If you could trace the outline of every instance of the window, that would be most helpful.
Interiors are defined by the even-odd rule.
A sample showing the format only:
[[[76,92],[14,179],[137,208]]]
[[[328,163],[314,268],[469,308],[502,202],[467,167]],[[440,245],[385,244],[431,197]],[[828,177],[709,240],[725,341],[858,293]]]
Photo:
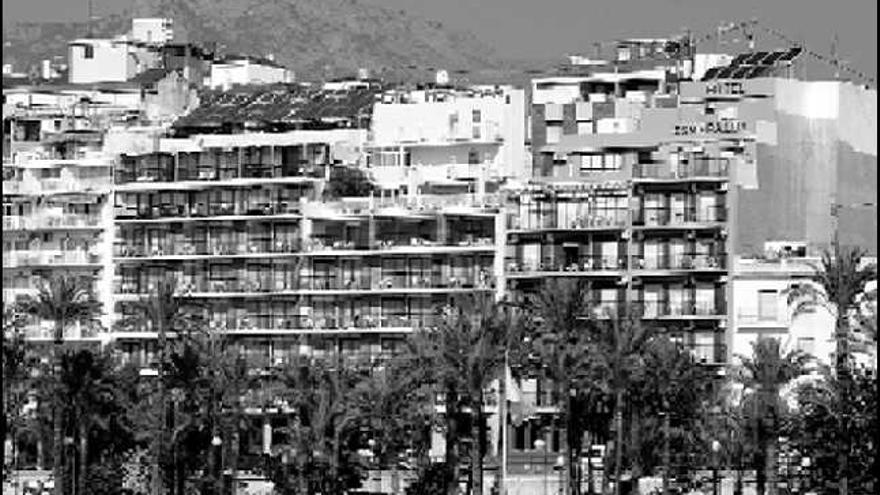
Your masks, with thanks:
[[[84,58],[87,59],[93,59],[94,57],[94,47],[93,45],[87,44],[88,45],[84,45]]]
[[[480,156],[479,152],[475,149],[470,149],[468,155],[468,164],[479,164],[480,162]]]
[[[473,127],[473,131],[472,135],[473,139],[477,140],[481,139],[481,129],[479,125],[474,125]]]
[[[477,109],[476,109],[472,111],[472,120],[474,124],[480,123],[481,121],[481,111]]]
[[[760,321],[775,321],[777,317],[777,311],[778,291],[774,290],[760,290],[758,294],[758,316]]]
[[[811,337],[800,337],[797,341],[797,350],[806,354],[814,355],[814,347],[815,339]]]
[[[562,127],[558,125],[548,125],[546,129],[546,143],[551,144],[557,143],[560,141],[562,133]]]
[[[60,174],[61,170],[57,168],[52,168],[48,169],[42,169],[40,174],[41,178],[45,179],[56,178],[60,178]]]

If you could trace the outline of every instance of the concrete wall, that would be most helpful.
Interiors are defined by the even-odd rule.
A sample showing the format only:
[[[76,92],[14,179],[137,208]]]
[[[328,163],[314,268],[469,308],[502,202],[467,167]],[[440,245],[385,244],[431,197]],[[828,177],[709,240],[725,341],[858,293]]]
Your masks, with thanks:
[[[833,235],[833,224],[829,205],[834,201],[845,204],[868,202],[876,203],[877,158],[876,151],[876,92],[834,82],[804,82],[776,79],[775,98],[777,139],[775,144],[759,144],[757,150],[757,189],[741,191],[737,207],[739,216],[737,252],[760,254],[765,240],[796,239],[806,241],[814,248],[828,247]],[[845,209],[841,212],[840,235],[842,245],[857,245],[876,255],[876,207],[858,210]]]

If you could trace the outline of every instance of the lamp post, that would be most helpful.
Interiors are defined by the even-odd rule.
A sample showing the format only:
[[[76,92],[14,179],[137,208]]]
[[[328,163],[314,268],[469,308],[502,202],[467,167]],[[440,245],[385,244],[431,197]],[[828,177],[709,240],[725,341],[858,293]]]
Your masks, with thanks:
[[[534,446],[536,450],[543,450],[544,454],[543,472],[544,476],[543,485],[543,494],[547,495],[548,489],[547,482],[548,484],[547,469],[547,448],[546,441],[541,438],[534,441]]]
[[[218,434],[216,434],[211,438],[212,451],[214,459],[215,495],[221,495],[223,491],[222,488],[222,453],[221,449],[222,445],[222,440]]]
[[[719,454],[721,450],[721,443],[717,440],[713,440],[711,446],[713,454],[713,495],[718,495],[718,485],[719,483],[718,474]]]
[[[801,493],[807,493],[809,487],[808,482],[810,479],[809,475],[809,471],[811,464],[811,457],[806,456],[801,459]]]
[[[70,458],[71,475],[70,480],[70,484],[72,491],[73,495],[76,495],[76,488],[77,484],[76,473],[76,457],[74,439],[71,437],[65,437],[63,441],[64,445],[70,448],[71,452],[69,456]],[[56,483],[58,482],[56,479]]]
[[[565,462],[564,457],[561,455],[557,457],[555,467],[559,473],[559,486],[557,491],[560,495],[564,493],[564,482],[563,471]]]

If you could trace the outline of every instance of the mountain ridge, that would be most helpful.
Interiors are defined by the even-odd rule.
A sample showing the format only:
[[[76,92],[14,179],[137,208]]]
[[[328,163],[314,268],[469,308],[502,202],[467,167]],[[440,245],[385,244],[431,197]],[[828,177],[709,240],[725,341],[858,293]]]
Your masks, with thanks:
[[[441,23],[353,0],[135,0],[124,12],[107,16],[94,22],[91,27],[85,22],[58,23],[22,22],[4,26],[4,62],[13,62],[18,70],[36,65],[43,59],[66,55],[66,43],[71,39],[87,36],[90,30],[97,36],[111,36],[129,31],[131,17],[171,17],[174,21],[175,41],[214,42],[225,51],[264,57],[270,54],[280,63],[293,69],[300,80],[312,80],[350,76],[362,67],[370,69],[373,75],[389,79],[431,79],[435,69],[447,69],[451,76],[470,79],[481,73],[508,70],[508,65],[494,51],[470,33],[448,29]]]

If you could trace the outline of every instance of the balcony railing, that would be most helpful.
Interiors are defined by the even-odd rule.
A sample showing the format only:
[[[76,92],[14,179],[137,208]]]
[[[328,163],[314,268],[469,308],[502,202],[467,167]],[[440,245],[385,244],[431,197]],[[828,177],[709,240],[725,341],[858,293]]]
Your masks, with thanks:
[[[538,230],[561,229],[568,230],[622,228],[626,225],[629,215],[629,210],[620,209],[568,218],[546,217],[533,216],[526,218],[511,216],[508,222],[508,230]]]
[[[80,179],[48,179],[21,181],[3,181],[4,194],[21,194],[36,195],[58,193],[82,193],[91,191],[98,192],[109,192],[112,182],[109,177],[106,178]]]
[[[385,328],[391,329],[410,328],[414,329],[435,327],[442,323],[441,317],[431,314],[403,314],[382,316],[370,315],[350,315],[340,316],[318,315],[307,316],[297,315],[256,315],[251,314],[238,318],[215,318],[210,321],[212,327],[227,331],[255,331],[314,330],[318,331],[323,330],[374,329],[379,330]]]
[[[101,223],[101,218],[94,215],[66,214],[62,216],[3,216],[3,226],[4,230],[30,230],[60,228],[78,228],[99,227]]]
[[[697,223],[698,224],[721,223],[727,220],[726,206],[712,206],[714,207],[676,209],[664,207],[646,207],[635,212],[633,222],[638,225],[651,226],[667,226],[684,225]]]
[[[636,315],[648,319],[666,317],[695,316],[717,317],[726,315],[725,310],[717,305],[712,301],[676,301],[663,300],[659,301],[636,301],[631,303],[631,306]]]
[[[682,254],[678,255],[644,256],[632,256],[632,267],[636,270],[722,270],[726,269],[726,254]]]
[[[594,256],[581,256],[574,260],[553,262],[548,260],[537,263],[530,263],[519,260],[507,260],[507,269],[509,273],[550,272],[585,272],[609,270],[610,271],[622,270],[626,269],[626,259],[615,256],[607,256],[598,255]]]
[[[178,292],[184,296],[196,293],[216,294],[233,293],[265,293],[306,290],[313,291],[366,291],[432,289],[454,289],[493,290],[496,282],[486,269],[482,275],[469,277],[421,277],[414,275],[381,276],[377,278],[362,276],[346,281],[336,277],[320,276],[293,277],[288,275],[282,279],[273,278],[278,274],[268,271],[264,277],[257,279],[246,277],[221,280],[195,279],[188,277],[179,277]],[[115,289],[118,294],[147,294],[153,292],[158,285],[158,280],[117,282]]]
[[[301,244],[298,238],[287,238],[270,241],[242,241],[230,242],[216,241],[208,243],[204,242],[194,242],[184,239],[163,240],[157,243],[153,243],[149,248],[145,248],[142,242],[132,242],[128,240],[123,244],[117,244],[114,250],[114,256],[128,258],[167,256],[220,256],[295,253],[301,251]]]
[[[146,219],[173,218],[203,218],[215,216],[261,216],[284,215],[299,215],[301,211],[299,203],[292,204],[289,202],[269,203],[221,202],[220,203],[200,204],[189,207],[183,205],[173,204],[159,205],[136,208],[117,207],[117,216],[123,218]]]
[[[633,166],[633,174],[635,178],[642,178],[672,180],[694,178],[724,178],[728,176],[728,160],[700,160],[684,164],[680,164],[674,168],[668,164],[646,164],[638,163]]]
[[[53,265],[81,265],[96,264],[100,263],[99,256],[95,254],[84,251],[79,250],[75,251],[51,252],[11,251],[4,253],[3,267],[19,267]]]

